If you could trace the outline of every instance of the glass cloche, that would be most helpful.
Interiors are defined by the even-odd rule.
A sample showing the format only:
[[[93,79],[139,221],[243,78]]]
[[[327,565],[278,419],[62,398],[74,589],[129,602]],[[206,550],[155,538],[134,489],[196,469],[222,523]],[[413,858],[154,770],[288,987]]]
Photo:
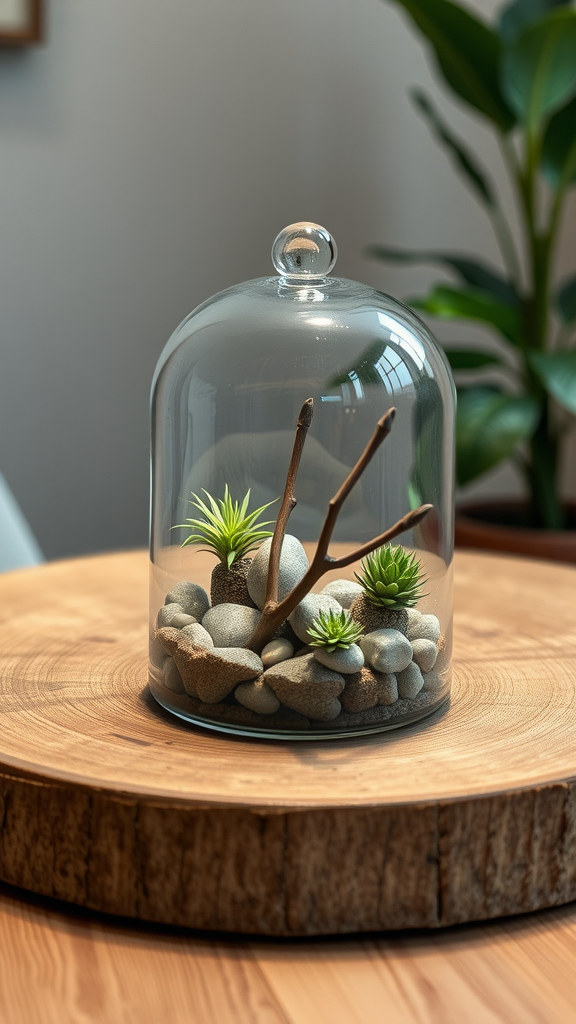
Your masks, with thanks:
[[[157,365],[152,392],[152,490],[150,636],[150,689],[161,706],[191,723],[230,733],[286,739],[339,738],[390,729],[428,716],[446,701],[451,687],[454,384],[445,358],[419,317],[392,298],[353,281],[328,276],[336,261],[336,244],[326,229],[308,222],[288,226],[275,240],[271,255],[278,275],[250,281],[219,293],[192,312],[173,333]]]

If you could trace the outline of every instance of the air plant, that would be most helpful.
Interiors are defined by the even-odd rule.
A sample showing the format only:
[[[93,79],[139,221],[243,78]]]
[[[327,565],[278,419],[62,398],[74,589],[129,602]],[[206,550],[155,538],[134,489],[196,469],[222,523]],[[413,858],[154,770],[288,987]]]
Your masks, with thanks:
[[[223,499],[216,499],[203,488],[207,501],[203,501],[198,495],[192,493],[193,500],[189,502],[203,514],[203,519],[187,518],[185,524],[178,524],[174,529],[192,529],[192,533],[182,542],[182,547],[194,544],[204,544],[199,550],[214,553],[228,569],[237,561],[259,546],[264,539],[272,536],[272,532],[263,528],[272,525],[274,521],[257,522],[258,519],[276,499],[249,513],[250,488],[247,492],[241,504],[231,498],[227,484],[225,486]]]

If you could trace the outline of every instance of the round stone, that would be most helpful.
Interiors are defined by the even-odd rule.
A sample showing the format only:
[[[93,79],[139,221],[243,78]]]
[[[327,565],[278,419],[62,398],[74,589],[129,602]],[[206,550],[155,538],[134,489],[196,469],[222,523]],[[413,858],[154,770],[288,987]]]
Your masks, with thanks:
[[[444,674],[437,671],[433,671],[423,674],[423,685],[425,690],[434,693],[439,693],[443,690],[448,688],[448,682],[446,677]]]
[[[294,645],[288,640],[280,638],[271,641],[264,647],[260,655],[262,661],[265,668],[267,668],[286,660],[292,657],[294,653]]]
[[[157,617],[156,625],[157,629],[160,629],[168,626],[172,626],[174,617],[184,614],[183,606],[178,603],[172,602],[160,608]]]
[[[296,537],[288,534],[284,538],[280,556],[278,582],[278,600],[282,601],[294,588],[304,576],[309,566],[309,562],[303,547]],[[250,597],[257,607],[262,609],[265,602],[270,552],[272,538],[267,538],[256,552],[248,571],[246,583]]]
[[[263,677],[261,677],[252,681],[243,683],[238,686],[234,692],[236,700],[245,707],[253,711],[258,714],[266,715],[273,714],[280,708],[280,702],[270,687],[265,681]]]
[[[402,671],[396,674],[399,698],[411,700],[415,698],[423,687],[424,683],[423,677],[420,669],[415,662],[412,662]]]
[[[212,637],[215,647],[223,648],[228,647],[240,648],[247,644],[258,624],[261,614],[259,610],[242,605],[223,603],[208,609],[202,620],[202,625]]]
[[[364,654],[367,663],[375,670],[387,674],[394,674],[407,668],[412,660],[412,645],[404,635],[395,629],[381,629],[368,634],[360,639],[359,644]]]
[[[440,636],[440,623],[437,617],[432,614],[423,614],[418,610],[414,608],[408,610],[408,626],[406,632],[409,640],[424,639],[429,640],[435,644],[438,640]]]
[[[424,639],[417,639],[412,642],[413,656],[413,660],[419,667],[424,674],[431,671],[435,664],[437,656],[437,651],[436,644],[430,640]]]
[[[422,614],[423,625],[420,638],[427,639],[436,644],[440,637],[441,633],[441,629],[439,620],[435,614]]]
[[[335,599],[344,609],[349,610],[355,599],[363,593],[363,588],[357,582],[344,579],[339,579],[331,582],[324,587],[320,593],[327,594]]]
[[[182,694],[186,693],[180,673],[173,658],[169,657],[165,661],[163,667],[163,680],[165,687],[177,694]]]
[[[335,599],[329,595],[311,593],[306,596],[294,610],[289,617],[289,621],[297,637],[305,643],[311,638],[308,631],[321,611],[329,612],[331,610],[337,613],[341,613],[341,607]]]
[[[203,617],[210,605],[209,597],[205,590],[196,583],[188,581],[182,581],[176,584],[166,596],[165,603],[167,605],[175,602],[181,605],[181,610],[194,617],[197,621],[201,621]]]
[[[359,672],[364,665],[364,655],[358,644],[352,644],[348,649],[338,648],[330,652],[322,647],[314,647],[314,656],[317,661],[336,672],[346,675],[353,674]]]
[[[184,612],[178,612],[171,620],[169,624],[171,627],[180,629],[186,626],[196,623],[197,621],[195,617]]]

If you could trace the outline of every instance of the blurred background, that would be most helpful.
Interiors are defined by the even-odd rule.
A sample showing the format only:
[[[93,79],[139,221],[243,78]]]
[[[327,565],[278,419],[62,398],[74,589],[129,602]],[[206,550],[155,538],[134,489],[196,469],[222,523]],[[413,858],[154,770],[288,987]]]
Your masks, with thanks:
[[[494,166],[496,145],[480,118],[449,99],[409,22],[397,8],[377,0],[165,0],[49,0],[45,45],[18,52],[0,49],[0,466],[48,559],[146,544],[148,517],[148,399],[154,365],[171,331],[194,306],[235,282],[271,273],[270,248],[276,233],[289,222],[311,219],[327,226],[339,245],[338,275],[361,280],[402,299],[438,279],[438,269],[392,267],[369,260],[363,251],[369,243],[454,249],[501,261],[488,223],[409,102],[408,88],[423,84],[456,129]],[[470,486],[466,494],[516,494],[521,488],[513,467],[507,464]],[[558,272],[573,270],[568,247],[576,225],[574,198],[560,240]],[[480,328],[444,325],[436,332],[449,341],[476,341],[484,336]],[[572,437],[563,468],[565,494],[576,494],[576,446]],[[501,6],[492,0],[468,4],[488,18]],[[507,192],[503,168],[498,184]]]

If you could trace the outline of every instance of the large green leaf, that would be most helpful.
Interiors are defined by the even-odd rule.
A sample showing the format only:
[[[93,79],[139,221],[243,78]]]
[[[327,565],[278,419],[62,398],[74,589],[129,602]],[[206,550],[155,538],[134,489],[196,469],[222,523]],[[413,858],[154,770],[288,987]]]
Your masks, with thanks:
[[[454,372],[461,370],[472,370],[481,368],[491,365],[502,365],[500,358],[495,354],[477,351],[469,349],[454,349],[444,348],[444,352],[447,357],[451,367]]]
[[[500,302],[480,290],[461,290],[436,285],[424,299],[418,298],[407,299],[407,304],[423,310],[442,319],[467,319],[490,324],[503,334],[509,341],[519,345],[521,341],[521,322],[519,310]]]
[[[513,126],[515,118],[500,89],[498,73],[501,49],[500,37],[487,25],[473,17],[468,11],[446,0],[394,0],[406,10],[422,33],[431,43],[441,71],[447,82],[458,95],[476,109],[480,111],[506,132]]]
[[[525,28],[544,17],[548,12],[556,8],[570,6],[573,0],[516,0],[502,10],[499,17],[499,29],[502,39],[507,43],[513,42]]]
[[[430,125],[434,135],[450,152],[459,171],[467,178],[473,189],[483,202],[491,207],[495,204],[493,188],[485,173],[476,162],[474,157],[467,148],[451,131],[443,121],[431,102],[421,90],[415,88],[411,93],[411,97]]]
[[[571,412],[576,414],[576,350],[544,353],[545,352],[530,352],[530,363],[549,393],[560,404]]]
[[[475,289],[486,292],[500,301],[512,306],[518,305],[519,299],[514,286],[497,271],[481,261],[471,259],[459,254],[417,250],[413,251],[377,245],[367,247],[367,253],[376,258],[391,262],[418,263],[437,263],[453,269],[461,280]]]
[[[566,184],[576,180],[576,97],[569,104],[557,112],[549,121],[542,144],[541,165],[542,170],[551,185],[556,188],[561,184]]]
[[[559,289],[556,298],[556,306],[563,321],[568,324],[573,323],[576,319],[576,274],[563,283]]]
[[[463,486],[511,455],[519,444],[532,434],[538,421],[539,413],[538,403],[530,397],[505,394],[494,388],[480,387],[459,390],[456,420],[456,470],[458,483]]]
[[[564,105],[576,92],[576,11],[563,9],[553,13],[525,30],[511,46],[504,52],[502,64],[502,89],[509,103],[522,123],[526,125],[531,133],[536,133],[542,120]]]

